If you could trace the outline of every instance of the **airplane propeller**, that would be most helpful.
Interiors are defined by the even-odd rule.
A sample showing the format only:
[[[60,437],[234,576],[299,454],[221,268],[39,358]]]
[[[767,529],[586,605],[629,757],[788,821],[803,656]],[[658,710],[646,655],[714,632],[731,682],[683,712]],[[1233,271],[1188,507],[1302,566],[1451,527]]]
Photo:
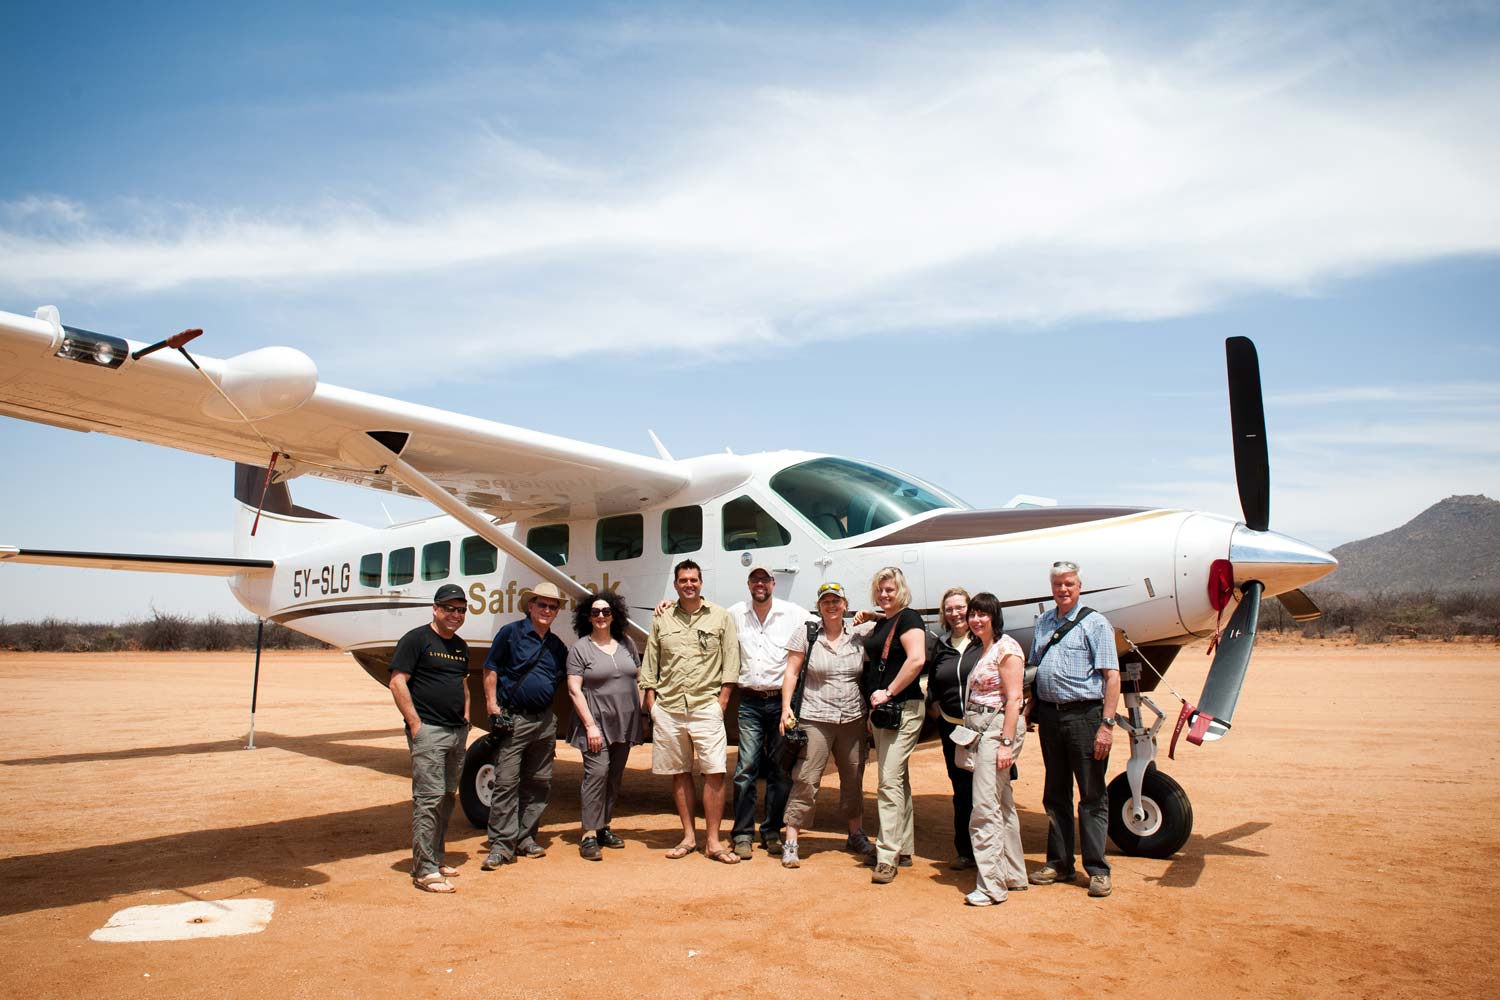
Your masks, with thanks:
[[[1253,532],[1268,532],[1270,476],[1264,410],[1257,351],[1248,337],[1234,337],[1226,339],[1226,358],[1236,478],[1246,528]],[[1253,651],[1264,583],[1255,579],[1234,580],[1243,595],[1226,628],[1216,637],[1215,656],[1197,706],[1185,706],[1178,724],[1190,723],[1188,741],[1197,744],[1222,738],[1228,731]],[[1312,605],[1304,593],[1295,591],[1301,602]]]

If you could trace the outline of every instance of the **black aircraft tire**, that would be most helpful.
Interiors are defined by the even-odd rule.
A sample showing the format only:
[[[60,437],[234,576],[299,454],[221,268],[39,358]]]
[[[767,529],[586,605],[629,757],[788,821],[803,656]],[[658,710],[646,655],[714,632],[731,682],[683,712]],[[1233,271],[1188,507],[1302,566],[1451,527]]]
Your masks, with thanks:
[[[1153,766],[1144,773],[1142,784],[1142,798],[1147,817],[1143,824],[1132,823],[1130,814],[1131,796],[1127,775],[1120,773],[1108,786],[1109,813],[1108,832],[1110,838],[1123,855],[1165,859],[1177,853],[1186,843],[1193,828],[1193,811],[1187,795],[1179,783]]]
[[[460,804],[467,819],[476,829],[485,829],[488,823],[489,811],[489,783],[493,760],[492,737],[486,733],[473,743],[465,753],[459,788]]]

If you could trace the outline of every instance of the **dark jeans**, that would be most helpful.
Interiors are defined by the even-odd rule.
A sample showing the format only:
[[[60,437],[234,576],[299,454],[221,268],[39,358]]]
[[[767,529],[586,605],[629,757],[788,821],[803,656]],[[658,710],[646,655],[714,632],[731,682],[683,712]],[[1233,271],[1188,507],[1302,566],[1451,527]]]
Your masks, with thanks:
[[[937,721],[945,763],[953,792],[952,802],[953,806],[954,830],[953,844],[957,856],[972,859],[974,855],[969,831],[973,802],[973,772],[957,766],[955,762],[956,745],[950,740],[954,725],[939,715]]]
[[[732,840],[755,839],[755,820],[757,797],[756,780],[763,777],[766,782],[765,818],[761,826],[761,839],[780,834],[792,785],[791,777],[777,764],[778,750],[783,739],[780,733],[781,707],[780,694],[765,698],[742,692],[738,709],[738,752],[734,780]]]
[[[1079,702],[1059,708],[1038,700],[1034,713],[1045,769],[1043,802],[1049,819],[1047,863],[1064,874],[1074,871],[1073,784],[1077,784],[1079,795],[1077,814],[1084,868],[1090,876],[1111,874],[1105,855],[1108,815],[1106,775],[1108,761],[1093,759],[1094,742],[1103,717],[1101,702]]]

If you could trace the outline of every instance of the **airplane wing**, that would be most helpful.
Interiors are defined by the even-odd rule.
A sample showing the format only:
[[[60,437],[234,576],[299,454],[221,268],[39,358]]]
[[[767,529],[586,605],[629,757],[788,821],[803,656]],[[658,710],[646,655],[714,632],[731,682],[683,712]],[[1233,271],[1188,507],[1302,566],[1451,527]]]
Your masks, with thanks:
[[[221,577],[270,574],[275,566],[270,560],[184,556],[62,551],[0,546],[0,563],[8,562],[81,568],[170,573]]]
[[[545,510],[563,517],[593,517],[638,511],[680,491],[691,477],[680,464],[321,383],[312,359],[290,347],[268,347],[223,360],[165,348],[137,358],[146,345],[61,325],[56,308],[42,307],[35,318],[0,312],[0,414],[81,431],[94,431],[263,467],[277,452],[276,480],[307,474],[381,490],[414,494],[406,485],[368,465],[369,451],[359,447],[371,434],[399,458],[470,507],[503,522]]]

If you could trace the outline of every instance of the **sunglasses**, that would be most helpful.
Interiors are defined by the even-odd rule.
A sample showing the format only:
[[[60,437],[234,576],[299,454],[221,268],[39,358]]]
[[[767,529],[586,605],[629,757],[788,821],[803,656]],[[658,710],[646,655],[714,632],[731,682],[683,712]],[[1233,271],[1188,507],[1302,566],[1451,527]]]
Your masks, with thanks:
[[[612,610],[608,608],[591,608],[588,615],[592,618],[608,618],[612,617]]]
[[[454,605],[436,604],[435,608],[442,612],[450,614],[466,614],[468,609],[466,605]]]
[[[556,613],[560,609],[560,605],[556,603],[550,603],[534,600],[530,606],[538,610],[552,613]]]
[[[1075,562],[1067,561],[1058,561],[1053,563],[1052,570],[1071,572],[1076,574],[1079,570],[1079,566]]]

